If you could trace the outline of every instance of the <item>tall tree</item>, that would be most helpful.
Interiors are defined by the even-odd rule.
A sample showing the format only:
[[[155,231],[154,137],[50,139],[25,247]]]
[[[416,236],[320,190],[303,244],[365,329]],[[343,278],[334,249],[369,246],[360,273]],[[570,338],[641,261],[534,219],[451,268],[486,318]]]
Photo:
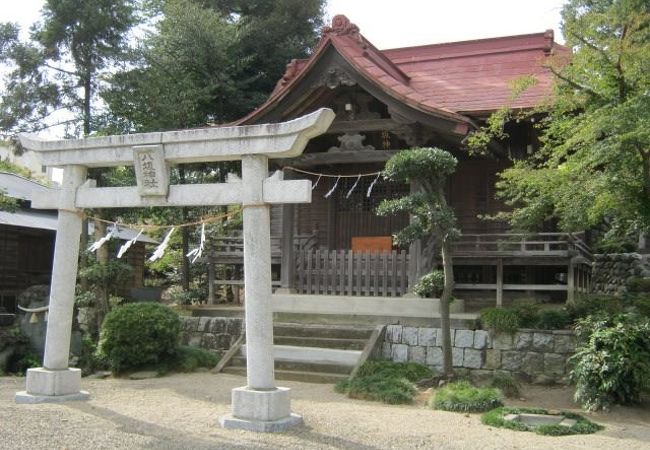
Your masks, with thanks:
[[[515,208],[508,216],[514,225],[523,228],[534,228],[548,219],[556,219],[561,229],[569,231],[606,226],[607,232],[603,244],[620,243],[622,238],[650,229],[650,95],[650,4],[645,0],[569,0],[562,10],[562,28],[567,45],[573,50],[571,60],[558,60],[551,68],[557,76],[557,90],[554,103],[541,124],[541,150],[528,160],[514,162],[513,167],[502,173],[498,193]]]
[[[161,18],[154,33],[150,34],[134,57],[135,69],[116,75],[112,81],[114,86],[103,95],[110,106],[113,122],[139,131],[174,129],[203,125],[209,122],[224,123],[241,117],[263,102],[282,75],[290,59],[305,57],[316,42],[318,29],[322,23],[324,0],[161,0],[157,2]]]
[[[408,213],[412,218],[409,224],[395,235],[395,241],[397,245],[404,247],[419,239],[423,241],[425,249],[421,254],[429,260],[423,262],[426,267],[433,268],[435,256],[434,248],[439,248],[443,268],[444,282],[439,304],[441,320],[443,359],[443,372],[448,377],[453,376],[450,322],[450,310],[454,281],[451,243],[459,234],[456,224],[455,214],[447,202],[444,190],[448,178],[455,170],[458,161],[449,153],[439,148],[417,148],[400,152],[387,161],[383,174],[388,180],[412,184],[412,193],[397,199],[383,200],[377,211],[379,215],[391,215],[403,212]]]
[[[41,20],[32,27],[29,42],[20,42],[19,29],[15,24],[7,23],[0,24],[0,61],[9,64],[11,68],[0,104],[0,126],[3,134],[11,135],[21,131],[38,131],[64,122],[88,135],[92,130],[92,110],[94,95],[99,83],[99,77],[121,57],[127,44],[128,32],[139,21],[136,12],[137,0],[47,0],[41,12]],[[61,110],[69,113],[60,116]]]
[[[160,17],[154,33],[150,34],[135,54],[133,70],[116,74],[112,79],[112,87],[102,95],[110,107],[109,123],[113,124],[116,132],[165,130],[202,126],[208,123],[224,123],[241,117],[258,105],[269,95],[290,59],[305,56],[315,42],[317,29],[321,23],[323,0],[285,0],[279,1],[257,0],[161,0],[156,3]],[[197,171],[210,172],[204,167],[179,167],[178,174],[181,184],[205,177]],[[182,256],[182,285],[186,290],[189,286],[189,262],[187,256]],[[189,228],[182,228],[182,255],[188,252]],[[193,212],[183,207],[178,220],[184,222],[194,217]],[[223,181],[228,164],[220,164],[216,169],[217,177]]]

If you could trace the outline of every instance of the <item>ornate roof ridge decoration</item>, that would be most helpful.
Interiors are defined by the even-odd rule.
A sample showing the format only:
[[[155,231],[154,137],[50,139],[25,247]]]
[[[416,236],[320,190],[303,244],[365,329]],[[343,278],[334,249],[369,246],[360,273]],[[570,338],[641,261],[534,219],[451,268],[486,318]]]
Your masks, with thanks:
[[[283,86],[285,85],[299,73],[299,59],[293,59],[286,65],[286,69],[284,73],[280,82],[280,85]]]
[[[339,36],[351,36],[358,40],[361,45],[364,40],[360,33],[360,28],[349,20],[345,15],[340,14],[333,17],[331,24],[331,26],[324,26],[321,30],[322,37],[331,34]]]

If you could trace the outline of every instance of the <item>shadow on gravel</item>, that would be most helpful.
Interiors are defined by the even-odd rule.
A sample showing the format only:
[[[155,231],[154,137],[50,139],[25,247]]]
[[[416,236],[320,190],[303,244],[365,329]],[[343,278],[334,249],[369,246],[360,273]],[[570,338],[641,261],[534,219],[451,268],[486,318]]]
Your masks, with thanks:
[[[120,414],[107,408],[99,407],[84,403],[70,403],[66,405],[79,411],[111,422],[118,425],[118,430],[127,433],[153,438],[150,447],[154,449],[184,449],[201,450],[206,449],[225,448],[239,450],[249,449],[251,447],[242,445],[233,440],[218,436],[214,436],[210,439],[198,438],[190,434],[181,432],[177,429],[170,429]],[[276,449],[276,445],[266,447],[262,445],[258,448]]]

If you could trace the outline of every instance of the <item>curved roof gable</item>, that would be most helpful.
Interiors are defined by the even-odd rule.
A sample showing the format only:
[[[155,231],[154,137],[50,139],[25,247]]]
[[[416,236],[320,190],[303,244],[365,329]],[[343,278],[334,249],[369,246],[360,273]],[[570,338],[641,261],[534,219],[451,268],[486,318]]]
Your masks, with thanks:
[[[292,60],[268,100],[237,123],[251,123],[274,107],[306,77],[329,48],[333,48],[360,76],[397,101],[426,114],[457,123],[456,132],[463,135],[471,123],[470,117],[483,115],[496,110],[508,104],[513,80],[523,76],[534,76],[538,82],[509,106],[516,108],[532,108],[542,103],[551,94],[552,74],[545,66],[549,57],[555,53],[568,54],[568,49],[554,42],[552,29],[542,33],[384,50],[378,50],[359,32],[359,28],[343,15],[334,16],[331,26],[323,27],[321,40],[310,59]]]

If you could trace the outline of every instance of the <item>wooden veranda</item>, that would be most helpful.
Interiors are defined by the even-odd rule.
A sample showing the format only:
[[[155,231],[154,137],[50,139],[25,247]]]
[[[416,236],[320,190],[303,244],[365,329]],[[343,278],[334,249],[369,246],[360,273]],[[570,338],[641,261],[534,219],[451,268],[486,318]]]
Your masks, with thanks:
[[[453,245],[454,265],[456,269],[455,291],[482,291],[494,296],[497,306],[503,306],[504,291],[535,292],[563,292],[570,303],[576,294],[589,292],[592,254],[580,235],[565,233],[542,233],[532,234],[500,233],[496,234],[464,234]],[[418,266],[417,252],[404,250],[394,250],[383,252],[362,252],[350,250],[330,250],[319,244],[317,234],[295,236],[292,243],[277,236],[272,238],[272,253],[277,275],[273,285],[300,294],[319,295],[398,297],[405,295],[417,278]],[[209,257],[214,264],[242,265],[243,244],[239,236],[218,238]],[[551,279],[537,280],[532,279],[508,280],[507,273],[511,267],[526,267],[553,268],[555,276]],[[239,279],[213,280],[214,284],[240,285],[244,282]],[[479,267],[478,271],[465,270]]]

